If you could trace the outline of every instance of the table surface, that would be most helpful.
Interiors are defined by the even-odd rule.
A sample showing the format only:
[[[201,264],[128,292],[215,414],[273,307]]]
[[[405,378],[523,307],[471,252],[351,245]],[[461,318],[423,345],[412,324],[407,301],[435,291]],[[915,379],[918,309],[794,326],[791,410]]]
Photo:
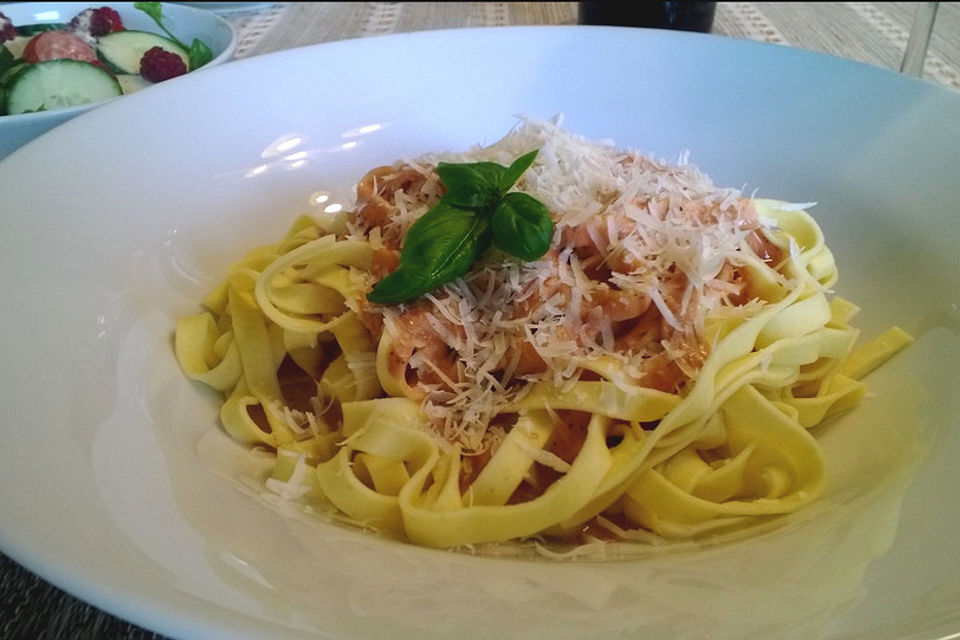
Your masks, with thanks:
[[[279,3],[253,2],[234,9],[235,2],[218,9],[214,3],[194,3],[208,9],[212,7],[235,27],[239,40],[235,58],[245,58],[291,48],[338,40],[413,31],[465,27],[577,24],[577,3],[461,2],[427,3]],[[720,36],[757,40],[821,52],[898,71],[918,3],[824,2],[805,3],[783,2],[719,2],[712,32]],[[0,638],[77,639],[156,639],[164,637],[139,628],[76,599],[0,554]],[[960,2],[940,3],[922,77],[931,82],[960,91]]]

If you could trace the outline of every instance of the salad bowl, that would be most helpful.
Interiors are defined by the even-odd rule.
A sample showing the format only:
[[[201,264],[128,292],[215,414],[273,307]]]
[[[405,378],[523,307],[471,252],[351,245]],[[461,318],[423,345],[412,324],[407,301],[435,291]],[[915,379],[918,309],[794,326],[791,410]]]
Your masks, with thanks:
[[[135,8],[132,2],[95,3],[46,2],[24,2],[0,5],[0,11],[17,27],[65,24],[85,9],[108,6],[116,10],[122,20],[124,29],[163,34],[157,24],[144,12]],[[205,70],[230,60],[236,47],[236,35],[229,23],[211,12],[192,7],[171,3],[162,3],[163,24],[181,40],[188,43],[198,38],[210,48],[211,59],[201,68]],[[30,140],[55,127],[110,100],[106,99],[59,109],[0,116],[0,158],[4,157]],[[138,82],[135,87],[140,88],[150,83]],[[15,52],[21,47],[9,47]],[[130,92],[132,88],[125,88],[124,93]]]

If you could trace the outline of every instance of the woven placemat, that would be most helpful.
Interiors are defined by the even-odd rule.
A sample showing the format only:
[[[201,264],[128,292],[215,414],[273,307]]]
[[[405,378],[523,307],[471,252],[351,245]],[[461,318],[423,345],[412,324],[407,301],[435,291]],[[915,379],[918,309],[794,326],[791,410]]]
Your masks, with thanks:
[[[236,27],[240,40],[236,57],[240,58],[330,41],[412,31],[483,26],[577,24],[577,3],[472,2],[420,3],[336,3],[277,3],[250,14],[234,14],[225,16]],[[918,3],[822,2],[813,3],[771,2],[762,3],[720,2],[717,6],[713,34],[797,47],[850,59],[893,70],[899,69]],[[924,71],[924,79],[955,89],[960,89],[960,2],[940,3]]]

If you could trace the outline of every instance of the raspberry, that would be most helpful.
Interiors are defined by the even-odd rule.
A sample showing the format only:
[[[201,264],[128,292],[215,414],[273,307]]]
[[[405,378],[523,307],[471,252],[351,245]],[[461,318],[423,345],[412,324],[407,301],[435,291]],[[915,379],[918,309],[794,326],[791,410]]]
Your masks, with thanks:
[[[88,34],[96,39],[111,32],[123,29],[122,21],[118,13],[110,7],[101,7],[94,9],[86,9],[74,17],[67,25],[67,30],[80,34]]]
[[[140,74],[149,81],[156,83],[187,73],[187,69],[183,60],[179,55],[167,51],[160,47],[153,47],[143,54],[140,63]]]
[[[0,14],[0,44],[8,40],[12,40],[17,36],[15,27],[10,19],[5,16],[1,11]]]
[[[118,12],[110,7],[104,6],[94,10],[94,11],[108,20],[110,25],[109,30],[111,32],[123,30],[125,28]]]

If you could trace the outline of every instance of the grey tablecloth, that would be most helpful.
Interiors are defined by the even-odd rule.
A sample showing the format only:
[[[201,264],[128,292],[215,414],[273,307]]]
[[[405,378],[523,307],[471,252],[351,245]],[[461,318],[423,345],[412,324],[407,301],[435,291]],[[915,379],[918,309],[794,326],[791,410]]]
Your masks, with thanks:
[[[254,3],[250,6],[221,12],[234,26],[239,36],[238,59],[283,49],[336,40],[426,29],[524,24],[575,24],[577,3],[456,3]],[[713,32],[725,36],[758,40],[819,51],[891,69],[898,70],[917,3],[826,2],[822,3],[763,3],[719,2]],[[151,639],[163,637],[125,622],[77,600],[0,554],[0,639]],[[941,3],[926,61],[925,79],[960,91],[960,2]]]

